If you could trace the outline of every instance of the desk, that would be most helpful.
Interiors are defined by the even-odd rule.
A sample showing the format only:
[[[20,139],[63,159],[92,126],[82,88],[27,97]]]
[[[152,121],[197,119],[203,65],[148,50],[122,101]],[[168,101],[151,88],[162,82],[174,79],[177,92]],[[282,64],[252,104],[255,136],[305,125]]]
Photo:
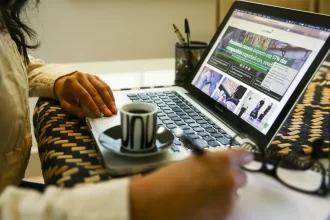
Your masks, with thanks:
[[[39,145],[39,153],[46,184],[51,184],[64,187],[70,187],[112,179],[105,171],[102,161],[84,121],[68,115],[59,107],[57,102],[49,100],[39,99],[34,114],[34,121],[35,131]],[[323,199],[295,192],[284,187],[273,179],[261,174],[249,174],[249,183],[242,191],[235,218],[236,219],[325,219],[330,213],[330,198]],[[174,59],[169,59],[149,61],[131,61],[110,63],[101,65],[95,64],[95,72],[92,67],[76,64],[70,64],[85,72],[95,73],[109,84],[114,90],[129,87],[137,88],[146,86],[163,85],[171,85],[174,80]],[[323,68],[311,85],[293,114],[301,114],[305,120],[310,120],[314,113],[319,111],[320,107],[329,106],[330,75],[327,69]],[[310,154],[309,139],[310,135],[321,135],[318,131],[313,132],[308,128],[308,124],[302,124],[300,129],[294,130],[295,136],[290,132],[294,131],[290,127],[292,118],[290,118],[285,124],[273,143],[272,148],[281,154],[299,153]],[[327,112],[322,117],[326,118],[323,124],[323,134],[329,142],[328,122],[329,111],[327,107]],[[106,72],[107,65],[117,68]],[[133,67],[134,63],[138,66],[135,73]],[[324,148],[325,156],[328,148]],[[103,66],[98,70],[97,66]]]

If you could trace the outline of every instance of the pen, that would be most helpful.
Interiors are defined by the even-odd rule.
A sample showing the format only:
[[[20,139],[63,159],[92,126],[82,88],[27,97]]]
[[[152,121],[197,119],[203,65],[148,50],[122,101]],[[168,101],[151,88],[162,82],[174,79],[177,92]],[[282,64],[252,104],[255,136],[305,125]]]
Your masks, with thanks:
[[[187,38],[187,43],[189,47],[190,45],[190,30],[189,23],[186,17],[184,24],[185,30],[185,31]]]
[[[198,60],[196,53],[189,48],[191,44],[190,37],[191,39],[191,35],[189,23],[187,17],[184,22],[186,37],[187,35],[187,45],[189,49],[188,50],[189,53],[195,61],[197,64]]]
[[[183,36],[175,24],[173,24],[174,31],[178,39],[180,44],[183,45],[184,45],[185,41],[185,40]]]
[[[200,139],[194,140],[191,139],[187,136],[184,133],[180,128],[177,128],[173,130],[174,135],[179,138],[179,139],[184,145],[186,147],[191,150],[192,150],[192,153],[197,155],[200,156],[205,154],[206,152],[205,147],[208,147],[208,145],[206,141]]]

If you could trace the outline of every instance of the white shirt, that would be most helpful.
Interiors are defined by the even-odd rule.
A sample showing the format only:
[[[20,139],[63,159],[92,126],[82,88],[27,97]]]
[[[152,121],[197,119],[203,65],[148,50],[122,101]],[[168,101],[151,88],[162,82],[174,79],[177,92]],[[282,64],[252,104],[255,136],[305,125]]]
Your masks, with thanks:
[[[42,60],[38,60],[31,57],[31,62],[27,67],[24,63],[17,49],[16,45],[11,39],[9,34],[0,32],[0,103],[2,104],[0,114],[0,219],[10,220],[23,219],[43,220],[88,219],[111,219],[120,220],[129,219],[129,179],[114,180],[68,190],[53,187],[49,187],[44,194],[40,194],[31,190],[27,190],[19,189],[15,186],[19,184],[23,177],[28,161],[32,144],[29,114],[28,96],[39,96],[51,98],[55,98],[53,91],[54,84],[57,79],[62,76],[74,72],[74,69],[66,68],[56,65],[46,65]]]

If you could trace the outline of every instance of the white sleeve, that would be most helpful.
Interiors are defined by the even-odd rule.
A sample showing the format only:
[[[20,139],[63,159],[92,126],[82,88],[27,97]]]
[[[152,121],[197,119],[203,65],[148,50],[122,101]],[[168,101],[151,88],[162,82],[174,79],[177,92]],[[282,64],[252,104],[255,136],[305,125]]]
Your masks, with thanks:
[[[43,195],[39,193],[31,190],[25,190],[10,186],[6,188],[4,192],[0,196],[0,219],[9,220],[86,220],[96,219],[99,220],[105,219],[114,220],[130,220],[129,195],[129,179],[120,179],[118,180],[112,180],[109,182],[105,182],[83,186],[72,189],[65,189],[53,187],[49,187]]]

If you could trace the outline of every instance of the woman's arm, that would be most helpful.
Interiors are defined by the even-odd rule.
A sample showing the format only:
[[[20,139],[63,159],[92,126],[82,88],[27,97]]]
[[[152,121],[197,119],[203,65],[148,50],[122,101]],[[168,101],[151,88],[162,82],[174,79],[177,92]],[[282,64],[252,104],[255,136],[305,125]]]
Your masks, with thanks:
[[[25,190],[14,187],[7,187],[5,191],[0,196],[0,219],[13,220],[29,219],[48,220],[63,220],[80,219],[78,220],[103,219],[128,220],[130,219],[129,194],[129,179],[122,179],[118,180],[111,180],[110,182],[106,182],[70,189],[64,189],[52,187],[47,188],[46,192],[43,194],[30,190]]]
[[[54,85],[57,79],[63,76],[76,72],[76,70],[72,68],[55,64],[46,64],[42,59],[36,59],[29,55],[30,59],[30,64],[26,67],[28,76],[29,84],[29,97],[35,96],[47,98],[56,98],[54,92]]]

